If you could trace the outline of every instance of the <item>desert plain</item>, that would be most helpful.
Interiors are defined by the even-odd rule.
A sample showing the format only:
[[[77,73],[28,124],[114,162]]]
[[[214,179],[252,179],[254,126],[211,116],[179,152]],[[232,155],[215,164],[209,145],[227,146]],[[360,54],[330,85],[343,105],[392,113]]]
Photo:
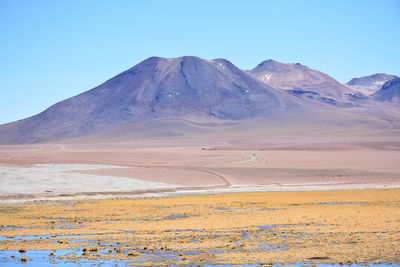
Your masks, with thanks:
[[[11,265],[21,263],[42,266],[49,264],[98,264],[123,266],[192,265],[222,265],[293,264],[302,265],[325,264],[356,264],[371,265],[400,264],[400,139],[396,137],[281,137],[250,138],[215,138],[207,140],[192,138],[151,139],[132,142],[98,143],[54,143],[0,147],[0,263]]]

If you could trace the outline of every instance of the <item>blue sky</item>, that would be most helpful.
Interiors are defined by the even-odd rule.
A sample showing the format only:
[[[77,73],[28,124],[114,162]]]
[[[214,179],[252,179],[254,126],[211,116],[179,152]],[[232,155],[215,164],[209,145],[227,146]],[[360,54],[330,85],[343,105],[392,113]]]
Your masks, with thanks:
[[[250,0],[246,1],[222,0],[168,0],[114,1],[90,0],[40,1],[0,0],[0,124],[24,118],[38,113],[57,102],[92,88],[128,68],[151,56],[174,57],[193,55],[208,59],[227,58],[240,68],[247,69],[255,67],[259,62],[270,58],[283,62],[298,62],[327,73],[342,82],[346,82],[351,78],[382,72],[400,75],[400,0],[291,0],[264,1]]]

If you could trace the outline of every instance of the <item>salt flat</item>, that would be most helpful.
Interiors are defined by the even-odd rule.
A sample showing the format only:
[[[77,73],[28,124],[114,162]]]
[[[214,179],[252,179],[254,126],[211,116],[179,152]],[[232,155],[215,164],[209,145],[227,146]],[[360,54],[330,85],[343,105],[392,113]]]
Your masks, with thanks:
[[[0,193],[0,197],[11,196],[19,196],[23,197],[27,195],[45,196],[47,195],[74,194],[83,192],[87,193],[94,192],[118,192],[137,191],[155,189],[164,189],[173,188],[177,187],[169,184],[141,180],[132,178],[78,173],[77,171],[81,171],[107,169],[124,168],[120,166],[105,165],[73,164],[37,164],[29,167],[15,166],[0,166],[0,180],[1,184]]]

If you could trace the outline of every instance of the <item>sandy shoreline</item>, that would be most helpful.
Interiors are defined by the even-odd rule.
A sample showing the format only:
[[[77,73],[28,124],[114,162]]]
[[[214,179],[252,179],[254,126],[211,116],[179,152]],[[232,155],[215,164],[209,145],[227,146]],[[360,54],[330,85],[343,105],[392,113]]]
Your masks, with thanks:
[[[375,190],[400,189],[400,183],[386,184],[364,184],[312,185],[280,186],[264,186],[242,187],[236,187],[213,189],[189,189],[177,190],[173,189],[145,190],[133,192],[95,192],[93,193],[89,192],[65,194],[52,196],[28,195],[12,195],[8,197],[3,196],[0,200],[0,205],[17,204],[48,203],[60,201],[96,200],[107,199],[111,200],[132,199],[150,199],[176,197],[183,197],[199,195],[232,194],[238,193],[277,192],[302,192],[325,191],[343,191],[366,190]]]

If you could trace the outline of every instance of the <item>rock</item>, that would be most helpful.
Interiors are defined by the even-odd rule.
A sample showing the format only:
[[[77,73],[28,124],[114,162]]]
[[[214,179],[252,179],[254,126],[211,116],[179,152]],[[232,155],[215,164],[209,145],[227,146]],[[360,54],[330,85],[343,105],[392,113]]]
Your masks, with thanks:
[[[133,252],[129,252],[128,255],[128,256],[135,257],[139,256],[140,254],[136,252],[132,251]]]

